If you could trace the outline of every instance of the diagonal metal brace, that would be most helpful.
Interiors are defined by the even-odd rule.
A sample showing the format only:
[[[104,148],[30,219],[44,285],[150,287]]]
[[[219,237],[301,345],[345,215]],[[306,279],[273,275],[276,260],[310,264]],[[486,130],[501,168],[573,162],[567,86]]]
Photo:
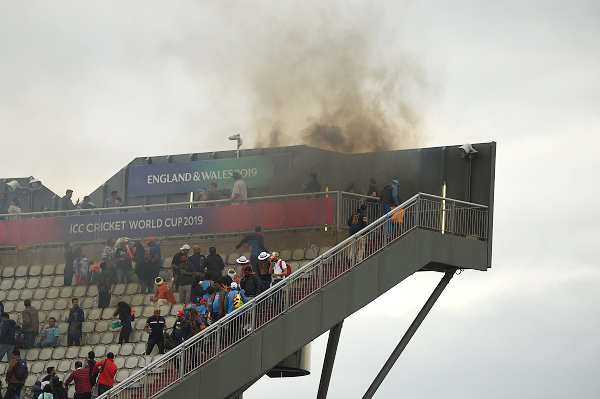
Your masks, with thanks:
[[[400,341],[376,377],[363,397],[363,399],[371,399],[375,393],[415,333],[447,285],[454,275],[457,269],[452,269],[445,272],[445,274],[437,286]]]

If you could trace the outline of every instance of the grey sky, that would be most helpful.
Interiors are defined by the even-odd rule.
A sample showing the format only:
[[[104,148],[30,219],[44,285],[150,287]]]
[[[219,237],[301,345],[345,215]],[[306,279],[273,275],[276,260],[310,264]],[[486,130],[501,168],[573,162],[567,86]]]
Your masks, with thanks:
[[[375,397],[432,398],[598,398],[600,389],[596,374],[600,357],[600,319],[595,305],[600,302],[600,270],[595,249],[598,242],[600,214],[594,200],[599,195],[597,149],[600,145],[600,4],[592,1],[444,1],[417,0],[406,2],[241,2],[225,1],[209,5],[190,2],[0,2],[0,127],[5,155],[1,162],[3,176],[36,176],[57,193],[73,187],[76,197],[89,193],[136,156],[207,151],[232,148],[225,136],[240,131],[249,145],[278,123],[284,127],[286,142],[299,143],[301,130],[322,116],[336,112],[326,107],[336,72],[329,50],[349,42],[342,37],[349,34],[358,45],[358,57],[339,66],[341,76],[370,82],[339,91],[379,99],[388,122],[409,134],[397,147],[442,145],[496,140],[498,144],[493,268],[487,273],[467,272],[454,278]],[[330,390],[331,398],[361,397],[441,276],[419,273],[346,321]],[[280,380],[262,379],[243,396],[252,399],[285,395],[289,399],[315,397],[326,340],[326,335],[313,343],[313,374],[308,377]],[[417,121],[406,128],[406,116],[393,107],[405,100]],[[297,56],[298,45],[284,43],[294,37],[308,56]],[[353,54],[353,50],[331,52],[342,58]],[[399,77],[391,84],[377,85],[390,76]],[[323,83],[304,88],[306,81]]]

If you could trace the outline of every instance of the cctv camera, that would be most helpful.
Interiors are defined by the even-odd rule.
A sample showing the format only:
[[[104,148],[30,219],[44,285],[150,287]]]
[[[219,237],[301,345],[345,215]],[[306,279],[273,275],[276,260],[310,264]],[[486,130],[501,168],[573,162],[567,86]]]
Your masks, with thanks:
[[[473,155],[474,154],[478,152],[472,145],[467,143],[459,147],[461,151],[461,157],[463,157],[463,158],[468,156],[472,157]]]
[[[228,139],[231,140],[240,140],[240,134],[234,134],[236,135],[229,136]]]
[[[42,182],[39,180],[31,177],[28,183],[28,188],[31,190],[37,190],[41,188],[42,186]]]
[[[20,188],[19,184],[16,180],[12,180],[12,181],[6,183],[9,189],[9,191],[13,192]]]

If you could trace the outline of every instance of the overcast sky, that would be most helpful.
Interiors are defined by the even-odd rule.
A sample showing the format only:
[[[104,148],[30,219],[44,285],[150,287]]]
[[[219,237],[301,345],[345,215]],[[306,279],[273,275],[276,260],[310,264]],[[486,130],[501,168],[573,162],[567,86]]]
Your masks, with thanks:
[[[282,130],[283,143],[302,143],[302,132],[317,121],[348,124],[348,114],[374,117],[392,131],[396,148],[498,141],[493,268],[487,273],[468,271],[454,278],[375,396],[381,398],[598,398],[600,394],[597,372],[600,364],[600,266],[595,248],[600,239],[599,229],[597,152],[600,143],[600,4],[596,1],[416,1],[304,2],[226,1],[203,4],[184,2],[54,2],[2,1],[0,9],[0,126],[4,155],[0,161],[2,177],[35,176],[57,193],[73,187],[76,199],[92,191],[137,156],[210,151],[232,148],[225,136],[240,132],[249,147],[268,140],[271,130]],[[330,398],[361,397],[439,280],[439,273],[414,275],[345,322],[330,390]],[[245,394],[244,398],[315,397],[327,335],[314,341],[312,376],[280,380],[262,379]]]

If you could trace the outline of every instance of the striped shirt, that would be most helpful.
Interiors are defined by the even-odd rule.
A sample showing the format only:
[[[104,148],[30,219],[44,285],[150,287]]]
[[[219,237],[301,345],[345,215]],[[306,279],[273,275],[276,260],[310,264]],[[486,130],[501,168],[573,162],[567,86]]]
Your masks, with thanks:
[[[92,391],[92,388],[90,382],[90,368],[78,368],[77,370],[73,371],[69,377],[65,381],[65,386],[69,385],[73,380],[75,384],[75,392],[79,394],[80,393],[88,393]]]

